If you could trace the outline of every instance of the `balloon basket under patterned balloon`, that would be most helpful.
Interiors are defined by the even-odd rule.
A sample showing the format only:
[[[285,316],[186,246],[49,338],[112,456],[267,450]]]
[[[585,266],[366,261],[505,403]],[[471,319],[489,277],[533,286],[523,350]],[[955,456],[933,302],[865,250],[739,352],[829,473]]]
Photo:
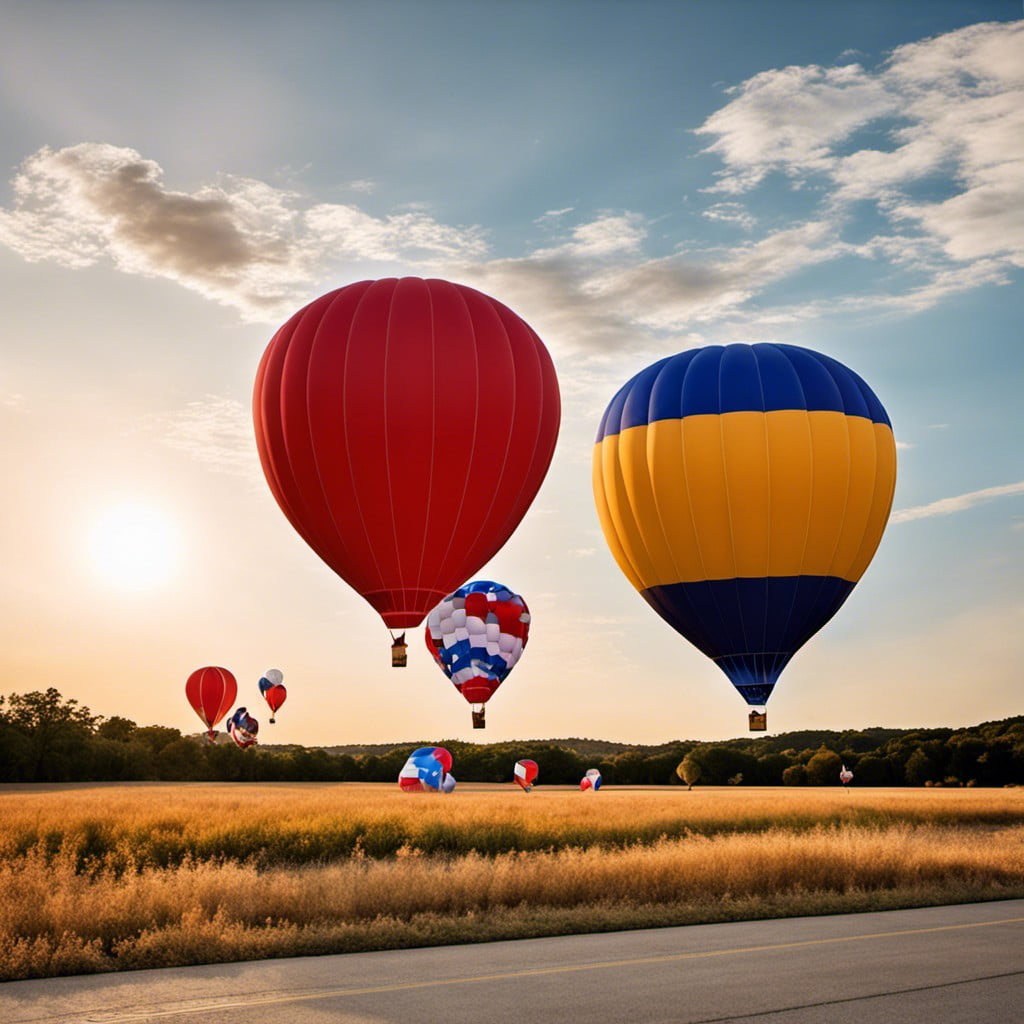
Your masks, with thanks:
[[[767,719],[766,710],[761,711],[755,710],[750,710],[749,717],[749,731],[767,731]]]
[[[407,645],[405,641],[405,634],[404,631],[401,635],[394,639],[391,648],[392,668],[407,667]]]
[[[485,707],[481,705],[479,709],[472,709],[471,713],[473,729],[485,729]]]

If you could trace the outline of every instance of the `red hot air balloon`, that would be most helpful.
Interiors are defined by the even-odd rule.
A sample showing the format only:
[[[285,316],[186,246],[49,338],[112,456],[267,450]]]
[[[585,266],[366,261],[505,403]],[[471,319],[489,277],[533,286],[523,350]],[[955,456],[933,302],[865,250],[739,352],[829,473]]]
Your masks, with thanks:
[[[195,670],[188,678],[186,685],[186,695],[189,702],[207,729],[207,737],[212,742],[216,736],[215,726],[223,719],[235,701],[237,694],[237,682],[233,674],[225,668],[211,666]]]
[[[254,387],[253,412],[258,451],[270,489],[291,524],[321,558],[378,612],[390,631],[417,627],[432,607],[474,575],[504,545],[530,505],[546,475],[559,430],[560,400],[555,370],[546,348],[531,328],[503,304],[472,288],[434,279],[404,278],[358,282],[324,295],[295,314],[273,337],[261,360]]]

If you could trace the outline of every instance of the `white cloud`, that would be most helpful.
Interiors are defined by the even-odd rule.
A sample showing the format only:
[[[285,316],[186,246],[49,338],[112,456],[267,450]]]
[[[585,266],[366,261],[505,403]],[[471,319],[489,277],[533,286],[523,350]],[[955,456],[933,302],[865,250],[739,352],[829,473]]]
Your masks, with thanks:
[[[448,227],[417,211],[376,219],[351,206],[322,204],[304,210],[302,196],[255,180],[228,176],[191,194],[167,189],[160,166],[130,149],[95,143],[84,143],[56,151],[45,147],[24,161],[14,182],[14,209],[0,211],[0,241],[30,261],[49,260],[73,267],[89,266],[106,257],[124,272],[169,278],[216,301],[237,308],[247,319],[275,322],[308,296],[309,286],[329,261],[340,255],[369,260],[483,256],[485,247],[479,230]]]
[[[928,504],[895,511],[891,516],[892,523],[901,523],[920,519],[951,515],[1005,496],[1024,494],[1024,481],[988,488],[952,497],[941,499]]]
[[[566,208],[548,210],[538,218],[535,218],[534,223],[539,224],[547,220],[557,220],[574,211],[574,207],[564,207]]]
[[[704,210],[702,214],[706,219],[718,222],[733,224],[746,230],[752,229],[756,223],[756,219],[741,203],[729,201],[716,203]]]
[[[712,190],[735,195],[758,185],[774,169],[798,178],[809,171],[826,169],[832,161],[831,149],[856,129],[878,117],[892,112],[897,101],[882,82],[865,73],[858,64],[840,67],[796,66],[762,72],[731,91],[737,97],[706,120],[695,132],[715,139],[705,151],[719,155],[727,167]]]
[[[705,121],[696,133],[713,139],[706,151],[720,155],[725,166],[713,191],[735,195],[751,190],[774,170],[800,183],[813,179],[832,184],[828,200],[833,207],[856,200],[872,200],[899,232],[920,232],[951,261],[968,262],[992,257],[1016,266],[1024,266],[1024,22],[978,24],[898,48],[875,71],[853,64],[840,68],[792,67],[763,72],[734,89],[735,98]],[[954,193],[940,199],[924,199],[914,194],[918,185],[933,176],[942,176]],[[886,136],[886,144],[858,144],[857,131],[869,127]]]

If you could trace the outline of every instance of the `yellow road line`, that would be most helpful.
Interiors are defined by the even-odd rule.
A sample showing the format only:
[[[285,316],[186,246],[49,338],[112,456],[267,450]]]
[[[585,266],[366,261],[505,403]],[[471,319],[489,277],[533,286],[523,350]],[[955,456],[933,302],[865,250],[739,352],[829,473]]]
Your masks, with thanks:
[[[191,1014],[295,1002],[378,994],[455,985],[515,979],[613,968],[632,967],[809,947],[982,928],[1000,925],[1024,923],[1024,916],[997,920],[816,939],[793,942],[731,948],[529,969],[491,974],[439,979],[357,988],[322,989],[288,994],[257,996],[248,999],[196,1004],[130,1013],[102,1013],[85,1019],[92,1024],[118,1024]]]

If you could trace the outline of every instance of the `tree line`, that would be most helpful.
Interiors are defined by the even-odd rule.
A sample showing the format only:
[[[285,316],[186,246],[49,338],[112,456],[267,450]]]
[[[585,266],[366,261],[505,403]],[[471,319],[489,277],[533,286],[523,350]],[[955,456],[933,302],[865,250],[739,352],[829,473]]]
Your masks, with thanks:
[[[440,740],[453,753],[455,777],[466,782],[509,782],[517,759],[532,758],[541,766],[541,784],[576,784],[588,768],[600,769],[605,785],[838,785],[842,765],[853,771],[855,786],[1000,786],[1024,784],[1024,716],[964,728],[831,730],[811,730],[760,737],[743,737],[715,742],[681,741],[649,746],[583,739],[533,740],[481,744]],[[346,747],[262,746],[240,751],[230,740],[209,744],[203,734],[186,735],[162,724],[141,726],[124,717],[100,717],[78,702],[50,689],[0,697],[0,782],[177,781],[247,781],[394,782],[410,751],[438,741]]]

